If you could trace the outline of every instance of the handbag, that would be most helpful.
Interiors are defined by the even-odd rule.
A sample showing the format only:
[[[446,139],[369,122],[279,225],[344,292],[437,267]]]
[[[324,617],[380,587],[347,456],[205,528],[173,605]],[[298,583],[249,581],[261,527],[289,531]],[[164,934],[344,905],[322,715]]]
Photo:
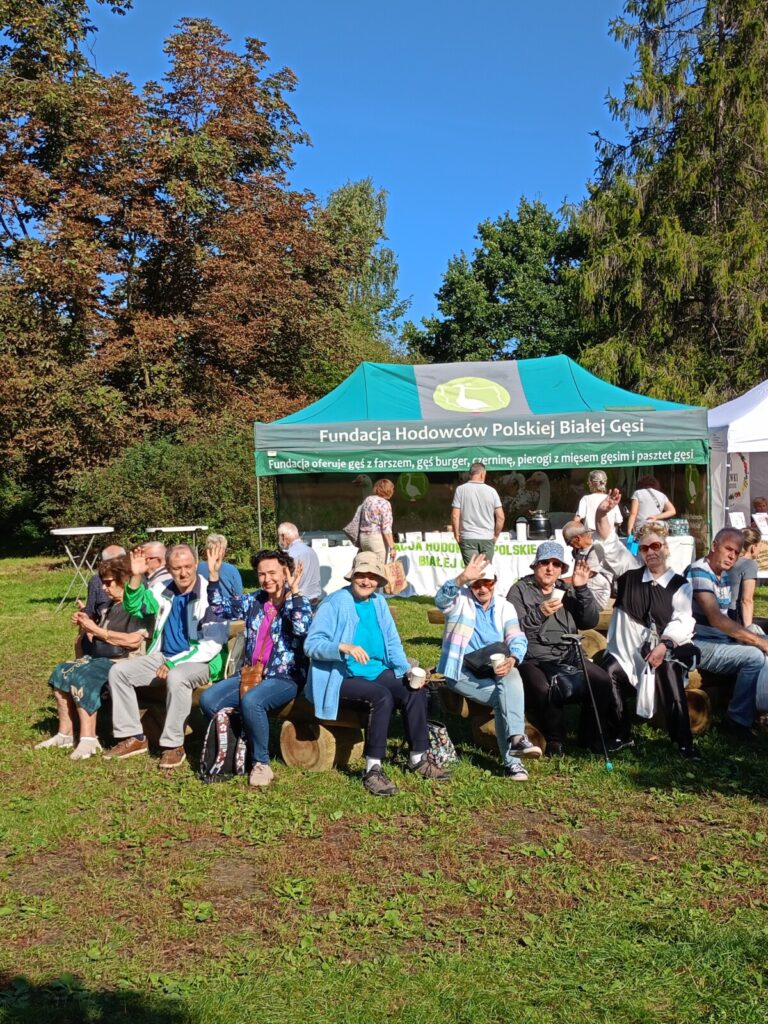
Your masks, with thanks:
[[[346,536],[355,546],[359,547],[361,519],[362,503],[358,506],[354,515],[348,524],[343,527],[343,532]]]
[[[505,642],[497,641],[472,652],[466,653],[463,658],[462,667],[467,669],[478,678],[494,678],[496,674],[490,659],[492,654],[503,654],[506,659],[510,656],[510,652]]]
[[[407,588],[408,584],[405,571],[404,559],[397,559],[386,564],[385,569],[387,576],[387,581],[383,588],[385,593],[389,595],[397,595]]]
[[[653,717],[655,706],[655,672],[647,663],[638,682],[637,690],[636,713],[641,718],[649,719]]]
[[[264,674],[264,663],[258,660],[255,664],[245,666],[241,669],[239,690],[241,700],[247,692],[262,682]]]
[[[558,664],[556,672],[550,678],[549,698],[551,703],[558,707],[581,700],[584,692],[585,679],[583,670],[579,666],[566,664]]]
[[[441,767],[459,761],[455,747],[449,736],[447,728],[444,724],[436,721],[428,720],[427,724],[429,740],[429,748],[434,757],[437,764]]]

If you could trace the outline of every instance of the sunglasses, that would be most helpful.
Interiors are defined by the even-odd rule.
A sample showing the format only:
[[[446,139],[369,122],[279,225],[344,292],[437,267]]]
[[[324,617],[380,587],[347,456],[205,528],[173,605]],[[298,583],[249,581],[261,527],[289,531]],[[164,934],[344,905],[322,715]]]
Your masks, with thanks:
[[[639,546],[638,550],[643,553],[649,551],[657,552],[661,550],[663,546],[662,542],[654,541],[643,545]]]
[[[105,578],[107,579],[102,579],[102,583],[105,587],[113,584],[117,581],[113,578]]]
[[[536,563],[536,565],[543,566],[554,566],[562,568],[564,564],[557,559],[550,559],[542,560]]]
[[[471,589],[475,590],[478,589],[488,588],[489,589],[495,587],[495,580],[477,580],[470,584]]]

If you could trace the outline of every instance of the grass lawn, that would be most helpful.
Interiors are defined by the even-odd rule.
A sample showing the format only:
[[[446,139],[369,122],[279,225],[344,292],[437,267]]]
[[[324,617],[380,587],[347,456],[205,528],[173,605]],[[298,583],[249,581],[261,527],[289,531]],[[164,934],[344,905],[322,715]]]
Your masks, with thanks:
[[[694,768],[675,757],[665,736],[643,726],[636,751],[617,757],[612,775],[595,758],[579,755],[535,763],[527,785],[501,778],[496,760],[472,747],[462,722],[446,719],[462,756],[452,783],[437,790],[393,767],[400,795],[376,802],[350,773],[303,774],[277,763],[278,782],[268,792],[252,792],[243,780],[205,787],[188,766],[164,778],[152,758],[74,763],[61,751],[34,751],[31,746],[55,724],[46,680],[53,664],[69,656],[73,631],[67,613],[54,611],[68,579],[59,561],[0,561],[0,1022],[139,1024],[311,1024],[315,1022],[431,1024],[627,1024],[673,1022],[768,1022],[768,738],[740,747],[713,730],[700,742],[706,761]],[[426,624],[427,600],[392,602],[407,650],[429,666],[436,662],[440,629]]]

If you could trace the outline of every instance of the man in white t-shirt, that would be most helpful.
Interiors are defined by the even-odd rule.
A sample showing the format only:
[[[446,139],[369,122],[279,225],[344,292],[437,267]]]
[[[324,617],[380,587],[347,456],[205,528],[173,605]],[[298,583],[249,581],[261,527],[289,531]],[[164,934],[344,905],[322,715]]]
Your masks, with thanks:
[[[504,524],[504,513],[501,500],[496,490],[485,483],[486,467],[482,462],[477,461],[471,464],[468,481],[456,488],[452,502],[451,525],[455,539],[459,545],[465,566],[475,554],[482,554],[490,562],[493,558],[496,542]]]

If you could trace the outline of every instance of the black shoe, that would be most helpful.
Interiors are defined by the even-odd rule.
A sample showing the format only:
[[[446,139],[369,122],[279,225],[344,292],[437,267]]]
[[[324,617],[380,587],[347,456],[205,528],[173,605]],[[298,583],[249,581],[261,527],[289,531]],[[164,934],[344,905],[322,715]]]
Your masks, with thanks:
[[[679,746],[679,753],[681,757],[687,760],[702,761],[702,755],[693,743],[689,744],[683,744]]]
[[[539,758],[542,753],[541,748],[533,744],[525,734],[518,734],[510,737],[508,751],[511,756],[520,758],[524,757]]]
[[[723,728],[732,738],[744,741],[751,741],[756,738],[751,728],[740,723],[736,722],[729,717],[726,717],[723,722]]]
[[[563,756],[564,752],[563,743],[559,741],[547,741],[545,751],[545,757],[558,757]]]

